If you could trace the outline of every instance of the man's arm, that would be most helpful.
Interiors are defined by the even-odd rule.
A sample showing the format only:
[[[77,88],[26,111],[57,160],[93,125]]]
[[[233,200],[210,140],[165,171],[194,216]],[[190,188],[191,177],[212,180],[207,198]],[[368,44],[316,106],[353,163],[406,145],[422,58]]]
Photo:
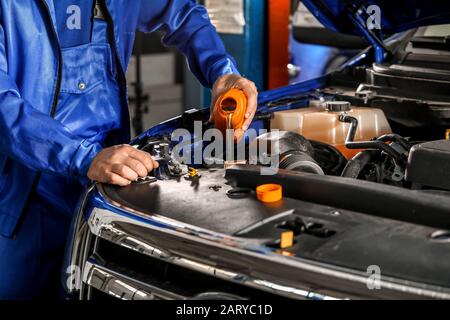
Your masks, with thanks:
[[[8,66],[5,45],[5,36],[3,28],[0,24],[0,151],[28,167],[37,171],[44,171],[82,178],[85,177],[90,163],[100,149],[100,145],[88,143],[81,138],[75,136],[63,125],[46,114],[39,111],[23,98],[16,84],[7,72]]]
[[[7,57],[5,47],[5,36],[3,28],[0,24],[0,152],[34,170],[44,172],[51,172],[80,179],[84,181],[88,175],[91,180],[121,185],[126,185],[139,176],[145,176],[158,164],[153,161],[150,156],[129,146],[119,146],[102,150],[100,144],[89,142],[71,133],[69,129],[56,120],[32,106],[30,102],[23,98],[16,84],[7,72],[8,68]]]
[[[177,46],[187,58],[191,70],[203,86],[213,89],[212,96],[212,108],[214,108],[217,98],[226,91],[234,87],[242,89],[248,97],[248,110],[243,128],[236,132],[236,138],[240,138],[250,125],[257,108],[257,89],[254,83],[240,76],[233,58],[228,55],[222,41],[211,23],[206,9],[194,0],[153,0],[149,1],[143,0],[141,4],[141,9],[138,26],[141,31],[148,32],[159,30],[166,32],[163,40],[164,44]]]
[[[155,0],[147,1],[145,0],[141,2],[141,11],[139,17],[139,30],[146,32],[152,32],[158,30],[164,31],[165,35],[163,39],[164,44],[170,46],[176,46],[186,57],[188,61],[190,69],[201,83],[205,87],[211,88],[218,78],[226,74],[239,74],[234,61],[226,52],[225,48],[213,25],[211,23],[206,9],[202,6],[197,5],[196,0]]]

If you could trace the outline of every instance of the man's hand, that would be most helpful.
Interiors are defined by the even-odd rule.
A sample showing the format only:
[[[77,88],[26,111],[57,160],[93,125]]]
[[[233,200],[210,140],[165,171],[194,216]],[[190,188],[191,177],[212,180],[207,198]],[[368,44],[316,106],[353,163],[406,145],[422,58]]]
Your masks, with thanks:
[[[249,127],[255,115],[257,109],[257,105],[258,91],[256,85],[252,82],[238,75],[234,74],[229,74],[221,77],[217,80],[213,87],[212,95],[211,114],[210,122],[214,121],[213,120],[213,115],[215,106],[217,101],[220,96],[228,91],[233,88],[237,88],[243,90],[247,97],[248,101],[248,106],[246,116],[246,120],[242,128],[235,131],[235,137],[237,141],[241,139],[244,136],[245,132]]]
[[[136,149],[128,145],[120,145],[102,150],[94,159],[88,172],[89,179],[98,182],[112,184],[120,186],[127,186],[140,177],[145,177],[155,168],[159,167],[159,164],[147,153]]]

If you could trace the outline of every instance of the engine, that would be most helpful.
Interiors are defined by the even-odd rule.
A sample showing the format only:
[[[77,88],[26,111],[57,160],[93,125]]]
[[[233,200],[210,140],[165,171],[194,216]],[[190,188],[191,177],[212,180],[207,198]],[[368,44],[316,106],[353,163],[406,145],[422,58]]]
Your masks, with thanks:
[[[420,189],[435,189],[450,190],[450,141],[415,142],[392,132],[389,124],[382,110],[374,108],[353,107],[349,102],[341,101],[333,101],[325,104],[317,103],[314,107],[300,109],[275,112],[271,124],[272,132],[260,136],[254,143],[261,141],[268,141],[278,144],[280,163],[280,168],[290,170],[339,176],[407,188]]]

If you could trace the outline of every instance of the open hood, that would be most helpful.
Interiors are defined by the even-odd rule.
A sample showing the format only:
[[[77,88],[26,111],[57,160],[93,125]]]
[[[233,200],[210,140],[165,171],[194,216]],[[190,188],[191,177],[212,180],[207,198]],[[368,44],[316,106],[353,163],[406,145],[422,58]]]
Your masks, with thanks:
[[[316,16],[319,21],[327,27],[335,31],[350,34],[364,35],[364,33],[354,20],[358,18],[362,25],[370,17],[366,10],[372,5],[378,6],[380,10],[380,23],[381,29],[384,34],[391,34],[422,26],[450,23],[450,1],[434,0],[329,0],[302,0],[306,7]]]

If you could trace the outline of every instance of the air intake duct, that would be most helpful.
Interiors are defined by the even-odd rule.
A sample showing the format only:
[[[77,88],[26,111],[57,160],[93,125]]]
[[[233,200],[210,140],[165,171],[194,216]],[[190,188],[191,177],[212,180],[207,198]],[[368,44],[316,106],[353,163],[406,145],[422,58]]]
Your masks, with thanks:
[[[273,131],[260,136],[251,143],[251,147],[256,147],[266,145],[266,149],[268,152],[272,152],[276,151],[276,154],[270,154],[270,158],[278,157],[279,161],[279,168],[293,171],[310,173],[324,175],[322,168],[317,163],[314,159],[314,149],[311,143],[304,137],[294,132],[278,131]]]

